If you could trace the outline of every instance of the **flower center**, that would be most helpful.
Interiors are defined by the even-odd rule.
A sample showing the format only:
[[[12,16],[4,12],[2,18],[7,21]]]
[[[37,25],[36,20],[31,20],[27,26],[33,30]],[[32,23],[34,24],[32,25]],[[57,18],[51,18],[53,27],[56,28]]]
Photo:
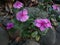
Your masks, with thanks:
[[[41,24],[40,22],[41,26],[42,26],[46,25],[45,24],[43,21]]]
[[[20,3],[15,4],[18,6],[19,4]]]

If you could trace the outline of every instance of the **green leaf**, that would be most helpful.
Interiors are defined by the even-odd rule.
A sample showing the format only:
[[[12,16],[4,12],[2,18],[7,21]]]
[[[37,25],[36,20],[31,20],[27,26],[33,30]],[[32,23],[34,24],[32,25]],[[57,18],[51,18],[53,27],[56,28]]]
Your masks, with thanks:
[[[16,14],[19,10],[14,8],[13,7],[13,12]]]
[[[38,32],[36,31],[31,34],[31,35],[34,39],[38,34]]]
[[[21,32],[22,37],[26,38],[30,37],[30,33],[32,33],[28,31],[30,30],[23,30],[22,34]]]
[[[36,36],[35,40],[36,38],[36,41],[38,41],[40,40],[40,36]]]

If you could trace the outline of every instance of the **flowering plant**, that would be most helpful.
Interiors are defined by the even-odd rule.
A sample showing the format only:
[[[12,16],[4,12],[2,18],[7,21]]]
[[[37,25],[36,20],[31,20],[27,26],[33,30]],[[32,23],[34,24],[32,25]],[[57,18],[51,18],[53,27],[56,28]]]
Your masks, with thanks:
[[[45,17],[44,18],[40,16],[43,16],[44,14],[41,14],[40,9],[38,9],[39,10],[39,12],[34,12],[34,14],[32,14],[33,11],[30,11],[30,8],[24,7],[23,3],[20,2],[18,1],[17,1],[13,4],[13,10],[15,15],[14,15],[14,18],[13,19],[11,19],[12,22],[11,23],[7,23],[7,25],[6,28],[8,31],[17,30],[19,31],[19,36],[23,38],[32,38],[35,39],[36,41],[39,41],[40,40],[40,38],[42,35],[45,35],[49,29],[49,28],[52,28],[52,25],[50,21],[48,18],[45,18]],[[37,15],[36,13],[38,13]],[[34,10],[35,10],[35,9]],[[43,13],[43,12],[42,12]],[[46,13],[46,12],[45,13]],[[39,14],[40,13],[40,14]],[[46,15],[47,15],[47,14]]]

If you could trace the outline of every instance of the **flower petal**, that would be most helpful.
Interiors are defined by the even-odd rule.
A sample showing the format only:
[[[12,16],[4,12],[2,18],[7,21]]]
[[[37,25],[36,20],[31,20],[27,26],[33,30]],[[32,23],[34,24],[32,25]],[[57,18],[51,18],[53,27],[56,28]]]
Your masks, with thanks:
[[[45,31],[46,28],[42,26],[43,27],[40,27],[41,32],[42,31]]]
[[[26,15],[19,20],[22,22],[24,22],[28,20],[30,18],[28,17],[30,16]]]

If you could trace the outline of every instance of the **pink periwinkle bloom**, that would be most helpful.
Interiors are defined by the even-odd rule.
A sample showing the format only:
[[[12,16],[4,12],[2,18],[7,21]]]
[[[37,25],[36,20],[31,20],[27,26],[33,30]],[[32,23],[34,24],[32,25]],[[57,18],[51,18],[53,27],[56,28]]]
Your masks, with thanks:
[[[7,23],[6,29],[10,29],[14,27],[14,24],[12,22],[8,22],[10,23]]]
[[[18,12],[16,15],[16,19],[19,21],[24,22],[28,20],[29,18],[27,9],[23,9],[23,10]]]
[[[41,31],[45,31],[45,29],[50,28],[52,28],[51,22],[47,19],[37,19],[34,21],[34,25],[40,29]]]
[[[53,6],[52,4],[53,10],[58,10],[59,8],[59,6],[55,4]]]
[[[18,1],[16,1],[13,5],[14,8],[21,9],[19,8],[23,7],[23,3],[22,3]]]

